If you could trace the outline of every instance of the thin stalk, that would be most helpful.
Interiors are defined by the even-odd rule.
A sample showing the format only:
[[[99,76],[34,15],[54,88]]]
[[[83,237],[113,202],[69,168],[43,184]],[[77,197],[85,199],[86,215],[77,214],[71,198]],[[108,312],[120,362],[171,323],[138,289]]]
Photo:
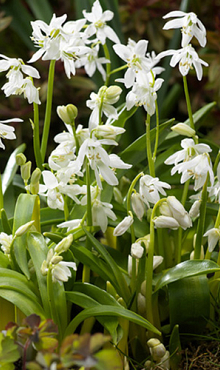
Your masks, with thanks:
[[[118,72],[127,68],[128,67],[127,63],[126,65],[120,67],[113,70],[109,73],[109,76]]]
[[[2,184],[1,173],[0,176],[0,210],[4,208],[4,201],[3,197]]]
[[[200,259],[201,252],[202,240],[204,232],[205,218],[206,214],[207,194],[207,185],[209,177],[208,173],[207,176],[207,177],[205,182],[203,186],[202,194],[201,198],[200,215],[198,223],[197,230],[196,240],[194,254],[194,259]]]
[[[179,264],[181,261],[181,255],[182,241],[182,237],[183,229],[181,228],[178,229],[177,246],[175,250],[175,260],[176,264]],[[182,196],[181,202],[184,207],[187,198],[190,181],[190,179],[185,182],[183,191]]]
[[[156,117],[156,132],[155,143],[153,157],[153,161],[157,160],[156,159],[157,150],[158,146],[159,136],[159,112],[157,100],[155,101]]]
[[[183,76],[183,80],[185,96],[186,100],[188,113],[190,122],[190,127],[195,130],[195,126],[194,124],[192,112],[190,99],[189,94],[188,86],[187,84],[187,80],[186,76]]]
[[[75,125],[75,121],[73,121],[71,125],[73,132],[74,137],[76,146],[76,154],[78,154],[79,148],[79,142],[77,137]]]
[[[33,143],[35,159],[38,169],[39,167],[42,171],[43,170],[42,163],[42,159],[40,147],[40,143],[39,124],[39,110],[38,103],[37,105],[34,101],[33,106],[34,114],[34,118],[33,137]]]
[[[155,177],[155,173],[154,162],[152,156],[151,146],[150,133],[150,116],[151,115],[147,114],[147,119],[145,123],[146,125],[146,140],[147,156],[149,168],[150,175],[153,177]]]
[[[51,117],[52,102],[53,90],[55,67],[56,60],[51,60],[49,70],[48,80],[47,97],[46,109],[45,116],[43,132],[42,140],[41,145],[41,150],[42,162],[44,162],[47,148],[47,145],[50,127]]]
[[[110,77],[111,69],[111,63],[106,63],[106,78],[105,85],[108,86]],[[109,60],[110,62],[111,58],[110,60],[110,54],[106,43],[105,45],[104,43],[103,48],[105,56],[105,58]]]
[[[219,154],[217,154],[213,168],[213,172],[216,173],[220,158],[220,149],[218,153]]]
[[[146,318],[150,323],[154,325],[154,319],[152,303],[152,290],[153,270],[153,263],[154,249],[155,233],[154,228],[154,224],[153,220],[156,214],[157,209],[165,200],[166,202],[166,198],[162,198],[155,204],[153,209],[152,211],[150,223],[150,241],[149,245],[147,261],[146,266]]]

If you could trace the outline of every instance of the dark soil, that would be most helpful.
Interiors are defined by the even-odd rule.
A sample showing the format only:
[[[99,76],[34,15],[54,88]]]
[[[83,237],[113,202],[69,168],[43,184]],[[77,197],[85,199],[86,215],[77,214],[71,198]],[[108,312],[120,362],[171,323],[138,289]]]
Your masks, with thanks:
[[[220,370],[220,344],[217,340],[212,342],[203,342],[197,346],[191,342],[182,352],[182,360],[180,365],[179,370]]]

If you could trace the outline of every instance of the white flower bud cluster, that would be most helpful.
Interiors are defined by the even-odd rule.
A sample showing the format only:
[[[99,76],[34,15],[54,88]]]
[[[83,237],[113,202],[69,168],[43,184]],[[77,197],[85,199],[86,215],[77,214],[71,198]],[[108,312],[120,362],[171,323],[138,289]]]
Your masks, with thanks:
[[[147,343],[152,357],[153,361],[155,361],[157,365],[159,365],[161,369],[168,370],[170,369],[170,363],[169,358],[170,356],[169,351],[166,350],[165,346],[161,343],[159,339],[155,338],[151,338]]]

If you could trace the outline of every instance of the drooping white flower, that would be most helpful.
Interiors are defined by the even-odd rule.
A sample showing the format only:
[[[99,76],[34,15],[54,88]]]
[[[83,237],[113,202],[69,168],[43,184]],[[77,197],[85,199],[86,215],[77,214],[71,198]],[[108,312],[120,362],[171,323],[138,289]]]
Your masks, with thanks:
[[[160,197],[159,193],[165,196],[166,196],[166,193],[163,188],[168,189],[172,188],[171,187],[170,185],[166,183],[159,180],[159,178],[155,178],[149,175],[145,175],[141,177],[139,184],[139,192],[141,196],[144,203],[149,207],[150,207],[149,203],[156,204]]]
[[[195,136],[195,132],[196,133],[194,129],[193,129],[188,125],[184,123],[181,123],[181,122],[171,127],[171,130],[177,133],[178,134],[183,135],[188,137],[192,137]]]
[[[75,272],[76,270],[76,263],[74,262],[70,262],[60,261],[59,263],[55,264],[51,270],[52,276],[52,281],[55,282],[60,282],[58,283],[67,282],[69,278],[70,276],[71,278],[71,272],[70,268],[72,268]]]
[[[192,226],[192,222],[190,217],[188,213],[178,199],[174,196],[168,196],[166,202],[163,202],[163,203],[160,208],[160,213],[164,216],[170,216],[174,218],[178,223],[180,227],[184,229],[188,228]]]
[[[77,161],[82,165],[86,156],[89,160],[90,166],[94,171],[96,180],[99,188],[102,188],[100,177],[100,174],[108,184],[114,186],[118,184],[118,180],[112,168],[121,168],[130,169],[131,165],[124,163],[117,155],[113,154],[108,155],[108,154],[102,146],[100,140],[86,139],[81,146],[79,150]],[[108,144],[113,144],[110,140]],[[107,141],[104,142],[107,144]]]
[[[153,220],[154,223],[156,228],[169,228],[175,230],[177,230],[179,227],[180,226],[177,220],[173,217],[166,216],[160,215],[162,216],[155,217]]]
[[[208,187],[209,196],[216,202],[220,203],[220,162],[217,167],[217,179],[215,183],[210,187]]]
[[[193,139],[183,139],[181,142],[181,146],[183,150],[178,151],[166,159],[164,163],[168,165],[173,164],[177,165],[176,164],[182,161],[188,161],[192,159],[196,156],[200,154],[207,153],[211,152],[212,150],[209,145],[201,143],[196,145]]]
[[[5,254],[6,254],[10,255],[11,247],[13,239],[13,236],[11,235],[9,235],[3,232],[1,232],[0,235],[0,242],[1,248],[4,253]]]
[[[0,148],[5,149],[5,145],[3,143],[1,139],[7,139],[11,140],[16,139],[16,137],[14,133],[15,129],[13,126],[9,126],[4,123],[17,122],[23,122],[23,120],[18,118],[13,118],[15,119],[1,120],[0,123]]]
[[[92,217],[93,225],[96,226],[100,226],[101,229],[103,233],[106,231],[108,224],[108,218],[112,219],[114,221],[118,218],[112,210],[113,206],[109,203],[105,202],[102,202],[100,199],[96,198],[92,204]]]
[[[213,173],[211,161],[208,153],[204,153],[199,155],[198,155],[189,161],[184,162],[180,163],[173,167],[171,171],[171,175],[173,175],[177,172],[182,174],[181,179],[181,183],[184,183],[192,177],[195,181],[194,186],[194,190],[196,191],[201,188],[204,184],[206,180],[207,176],[208,173],[211,185],[213,185],[214,181],[214,175]]]
[[[216,245],[220,239],[220,229],[218,228],[213,228],[211,229],[210,229],[202,236],[207,237],[208,237],[208,248],[209,252],[212,252],[215,248]]]
[[[178,18],[167,22],[164,26],[163,29],[167,30],[168,29],[177,28],[181,28],[182,34],[182,39],[181,46],[183,47],[189,44],[189,43],[194,35],[195,36],[203,48],[206,44],[206,30],[204,26],[195,13],[191,12],[190,13],[186,13],[182,11],[172,11],[167,14],[162,18],[166,19],[172,17],[178,17]]]
[[[103,11],[101,6],[99,0],[97,0],[93,3],[92,10],[90,13],[83,10],[83,14],[87,21],[91,22],[90,23],[86,29],[85,34],[88,38],[96,34],[97,40],[98,40],[103,44],[105,44],[107,37],[111,40],[116,43],[120,42],[118,37],[115,32],[111,27],[105,23],[109,21],[113,18],[114,14],[113,12],[109,10]]]
[[[100,124],[99,120],[103,113],[108,117],[116,120],[118,117],[117,109],[112,106],[119,100],[122,90],[120,87],[116,86],[109,86],[111,87],[102,86],[99,90],[97,94],[93,92],[90,95],[91,100],[87,100],[86,105],[92,110],[92,114],[90,116],[89,123],[89,127],[90,131],[95,127],[99,125]]]
[[[136,193],[132,193],[131,200],[131,202],[132,208],[137,217],[141,220],[144,215],[145,211],[145,206],[141,196],[138,192],[134,192]]]
[[[103,64],[110,63],[110,61],[104,57],[100,57],[98,56],[99,48],[99,44],[98,44],[93,47],[88,49],[84,56],[81,57],[79,62],[81,66],[84,66],[84,68],[89,77],[92,77],[96,70],[97,69],[101,74],[104,81],[105,81],[106,77],[106,72],[104,68],[103,69]],[[78,68],[78,63],[76,63],[76,64]]]
[[[146,112],[151,116],[155,113],[155,102],[157,99],[157,93],[156,93],[160,88],[164,80],[160,78],[156,79],[154,83],[153,84],[150,82],[147,74],[143,74],[133,86],[132,90],[127,94],[126,99],[126,104],[127,110],[130,110],[134,105],[139,106],[143,106]]]
[[[131,248],[131,256],[134,258],[139,259],[143,256],[144,250],[144,249],[141,244],[141,241],[139,242],[132,243]]]
[[[133,223],[134,220],[132,215],[131,214],[127,216],[116,226],[116,228],[114,230],[113,235],[116,236],[120,236],[124,234],[129,228]]]
[[[67,228],[67,232],[72,231],[70,230],[74,230],[74,229],[79,227],[82,221],[82,219],[75,219],[73,220],[69,220],[64,222],[57,225],[57,227],[62,228]]]
[[[189,215],[191,218],[195,218],[199,217],[200,213],[201,200],[196,200],[192,205],[189,211]]]
[[[143,74],[149,72],[151,68],[151,62],[146,56],[147,49],[148,45],[148,40],[139,40],[137,43],[129,38],[127,46],[121,44],[117,44],[113,46],[114,50],[119,57],[127,63],[128,67],[127,71],[125,72],[124,79],[117,81],[123,82],[126,88],[130,88],[133,85],[137,78],[138,74]]]
[[[179,70],[182,75],[185,76],[187,75],[190,69],[195,68],[196,73],[198,80],[201,80],[203,74],[202,65],[207,66],[208,66],[208,63],[207,63],[201,59],[199,57],[197,53],[190,43],[189,44],[181,49],[175,50],[169,50],[162,52],[158,54],[158,58],[162,58],[166,56],[172,55],[170,62],[171,67],[175,67],[179,62]]]

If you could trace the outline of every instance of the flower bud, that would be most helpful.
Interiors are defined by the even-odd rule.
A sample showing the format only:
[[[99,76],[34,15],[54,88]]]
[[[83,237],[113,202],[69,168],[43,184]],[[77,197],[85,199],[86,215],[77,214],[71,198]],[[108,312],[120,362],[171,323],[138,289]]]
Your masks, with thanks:
[[[195,218],[199,217],[200,213],[200,210],[201,200],[196,200],[192,205],[189,211],[189,215],[191,218]]]
[[[175,196],[168,196],[167,198],[167,202],[173,217],[176,219],[179,224],[184,230],[192,226],[192,222],[190,217],[188,213],[183,206]]]
[[[33,220],[21,226],[17,229],[15,233],[15,237],[17,237],[21,236],[27,232],[31,227],[35,221],[36,220]]]
[[[161,256],[153,256],[153,270],[157,268],[163,261],[163,257]]]
[[[180,226],[176,219],[172,217],[162,216],[158,216],[160,217],[155,217],[153,220],[154,223],[156,228],[167,228],[174,229],[174,230],[179,228]]]
[[[31,184],[35,184],[39,182],[41,177],[41,170],[38,168],[36,168],[33,172],[31,176]]]
[[[62,241],[58,243],[54,249],[54,251],[58,254],[62,253],[68,250],[72,243],[73,239],[73,235],[71,234],[68,235],[68,236],[61,240]]]
[[[145,210],[145,206],[139,193],[135,192],[136,193],[132,193],[131,198],[131,202],[132,208],[134,211],[134,212],[139,219],[140,220],[142,220],[143,215],[144,217]]]
[[[172,130],[177,133],[181,135],[188,136],[186,137],[191,137],[195,136],[195,130],[191,128],[191,127],[184,123],[179,123],[171,127],[171,131]]]
[[[163,357],[160,358],[160,363],[159,361],[158,366],[162,367],[161,368],[161,369],[168,370],[170,369],[170,355],[169,351],[166,351]]]
[[[41,266],[41,269],[40,269],[43,276],[46,276],[48,271],[48,265],[46,260],[44,260]]]
[[[144,316],[146,311],[146,301],[145,296],[144,296],[140,293],[138,293],[137,300],[138,312],[139,314]]]
[[[129,228],[132,224],[134,220],[133,221],[133,216],[129,215],[130,216],[125,217],[117,226],[114,230],[113,235],[116,236],[120,236],[124,234]]]
[[[23,165],[21,165],[21,176],[24,181],[28,181],[29,177],[30,179],[31,167],[32,163],[29,161],[27,162]]]
[[[20,153],[16,155],[16,164],[20,166],[24,165],[26,162],[26,156],[22,153]]]
[[[124,203],[123,202],[123,197],[120,190],[116,187],[113,188],[113,193],[115,201],[119,203],[120,204]]]
[[[54,251],[53,248],[50,248],[47,254],[47,258],[46,261],[48,265],[51,263],[51,259],[52,259],[54,255]]]
[[[142,247],[140,242],[136,242],[132,244],[131,247],[131,256],[134,258],[139,259],[143,256],[144,250],[144,248]]]
[[[40,187],[39,186],[39,182],[34,184],[31,183],[30,186],[30,190],[31,194],[38,194],[39,192]]]
[[[164,345],[156,338],[151,338],[147,343],[149,347],[151,355],[152,355],[154,361],[161,361],[161,359],[166,353],[166,349]]]
[[[50,262],[54,265],[55,265],[62,261],[63,259],[63,257],[62,256],[54,255],[51,260]]]
[[[68,104],[67,106],[58,106],[57,109],[57,113],[59,117],[64,123],[69,124],[71,125],[74,121],[78,114],[78,110],[76,106],[72,104]]]
[[[122,90],[119,86],[115,85],[108,87],[106,91],[106,98],[108,101],[108,103],[112,104],[118,101],[119,98],[122,91]]]

